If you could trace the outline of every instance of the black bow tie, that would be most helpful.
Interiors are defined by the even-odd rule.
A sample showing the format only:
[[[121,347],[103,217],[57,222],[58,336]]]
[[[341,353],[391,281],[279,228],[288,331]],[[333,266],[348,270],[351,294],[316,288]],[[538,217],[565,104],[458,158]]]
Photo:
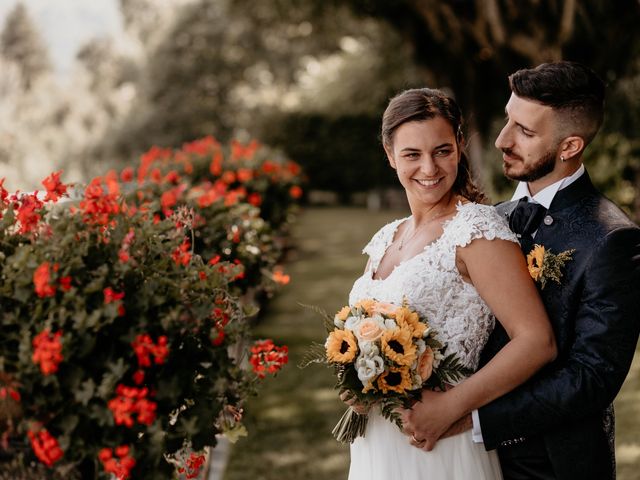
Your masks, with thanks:
[[[509,227],[516,233],[522,235],[530,235],[537,230],[548,209],[538,203],[528,202],[526,196],[520,200],[515,208],[512,212],[509,218]]]

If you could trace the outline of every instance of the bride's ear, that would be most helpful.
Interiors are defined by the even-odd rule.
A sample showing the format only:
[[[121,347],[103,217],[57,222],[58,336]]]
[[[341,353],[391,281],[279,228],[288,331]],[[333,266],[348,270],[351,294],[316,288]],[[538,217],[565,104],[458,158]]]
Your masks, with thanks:
[[[384,147],[385,152],[390,164],[393,169],[396,169],[396,163],[393,157],[393,154],[389,147],[385,146]]]

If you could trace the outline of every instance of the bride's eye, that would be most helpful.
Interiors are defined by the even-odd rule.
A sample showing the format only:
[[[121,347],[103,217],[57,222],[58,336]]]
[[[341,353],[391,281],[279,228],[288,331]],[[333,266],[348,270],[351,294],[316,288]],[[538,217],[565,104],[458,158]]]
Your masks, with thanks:
[[[436,150],[438,151],[434,152],[434,156],[443,157],[445,157],[451,154],[452,150],[448,149],[444,149],[440,150]]]

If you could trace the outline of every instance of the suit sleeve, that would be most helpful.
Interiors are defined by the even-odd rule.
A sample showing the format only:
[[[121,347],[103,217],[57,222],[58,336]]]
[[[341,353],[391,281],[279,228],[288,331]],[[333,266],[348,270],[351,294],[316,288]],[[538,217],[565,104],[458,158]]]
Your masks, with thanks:
[[[507,440],[540,434],[553,429],[564,423],[576,421],[587,416],[600,413],[609,406],[620,389],[629,370],[636,346],[640,329],[640,228],[624,228],[612,232],[595,247],[584,273],[582,293],[575,320],[575,337],[569,349],[561,353],[558,359],[525,384],[480,409],[479,415],[485,446],[489,451]]]

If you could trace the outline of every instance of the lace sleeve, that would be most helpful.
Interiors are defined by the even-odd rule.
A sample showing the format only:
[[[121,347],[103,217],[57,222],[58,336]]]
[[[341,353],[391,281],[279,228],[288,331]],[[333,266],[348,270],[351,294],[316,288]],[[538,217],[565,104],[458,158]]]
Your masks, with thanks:
[[[459,206],[460,214],[455,219],[455,225],[451,225],[451,229],[454,230],[453,238],[456,246],[464,247],[476,239],[481,238],[492,240],[497,238],[518,243],[518,240],[514,233],[509,229],[506,219],[502,218],[493,206],[470,203]]]
[[[392,240],[399,225],[404,219],[398,219],[384,226],[377,232],[373,236],[367,245],[363,248],[362,253],[368,255],[371,261],[371,265],[374,271],[375,271],[385,252],[388,246]]]

